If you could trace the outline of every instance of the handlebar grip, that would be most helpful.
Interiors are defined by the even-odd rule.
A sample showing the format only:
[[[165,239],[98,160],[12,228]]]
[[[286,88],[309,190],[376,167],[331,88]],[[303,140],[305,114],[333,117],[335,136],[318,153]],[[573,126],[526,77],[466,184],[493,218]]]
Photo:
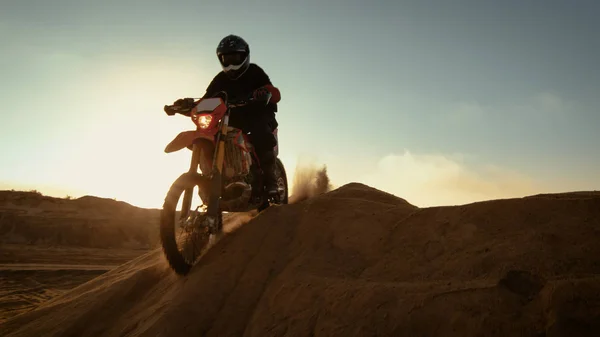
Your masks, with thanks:
[[[185,115],[190,112],[190,109],[184,109],[178,106],[172,105],[165,105],[164,107],[164,111],[170,116],[174,115],[178,113],[184,115]]]
[[[170,116],[172,116],[176,114],[176,111],[173,110],[171,106],[167,105],[165,105],[164,108],[165,113]]]

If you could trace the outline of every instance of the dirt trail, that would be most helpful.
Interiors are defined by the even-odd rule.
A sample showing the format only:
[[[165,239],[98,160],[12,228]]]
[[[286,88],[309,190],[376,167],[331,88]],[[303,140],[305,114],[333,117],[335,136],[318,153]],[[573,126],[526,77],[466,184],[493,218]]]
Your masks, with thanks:
[[[42,305],[37,309],[7,321],[0,328],[6,336],[389,336],[599,336],[600,330],[600,193],[576,193],[491,201],[452,207],[417,208],[404,200],[360,184],[351,184],[291,205],[270,208],[223,238],[206,254],[187,277],[178,277],[168,267],[159,249],[120,266]]]

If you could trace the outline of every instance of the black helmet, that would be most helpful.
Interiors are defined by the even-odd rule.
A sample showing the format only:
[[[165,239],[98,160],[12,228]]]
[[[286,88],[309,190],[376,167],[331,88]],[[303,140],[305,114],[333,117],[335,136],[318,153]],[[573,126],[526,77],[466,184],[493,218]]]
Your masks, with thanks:
[[[217,56],[222,67],[224,73],[232,79],[238,79],[248,68],[250,63],[249,58],[250,54],[249,45],[241,37],[234,35],[229,35],[221,40],[216,50]]]

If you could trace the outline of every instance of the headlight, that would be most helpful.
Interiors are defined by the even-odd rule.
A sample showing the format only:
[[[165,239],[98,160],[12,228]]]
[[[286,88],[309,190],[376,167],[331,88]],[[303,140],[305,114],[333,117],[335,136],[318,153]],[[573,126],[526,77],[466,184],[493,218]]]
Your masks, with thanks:
[[[197,119],[198,126],[203,129],[204,129],[208,128],[212,120],[212,116],[210,115],[199,115]]]

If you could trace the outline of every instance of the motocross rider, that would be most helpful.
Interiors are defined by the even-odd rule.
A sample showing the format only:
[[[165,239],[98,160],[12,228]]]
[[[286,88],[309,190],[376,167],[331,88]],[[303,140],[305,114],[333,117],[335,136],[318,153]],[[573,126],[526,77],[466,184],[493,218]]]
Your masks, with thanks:
[[[217,47],[216,54],[223,70],[215,76],[207,88],[203,98],[218,96],[219,92],[226,92],[228,98],[232,99],[246,97],[250,95],[256,100],[264,102],[264,104],[253,104],[245,106],[231,108],[229,122],[230,126],[241,129],[248,135],[258,157],[263,173],[264,186],[269,196],[277,196],[278,188],[274,171],[275,159],[274,149],[276,142],[273,132],[278,125],[275,116],[277,105],[281,98],[279,89],[273,86],[268,75],[257,65],[250,62],[250,51],[249,46],[244,39],[235,35],[228,35],[221,40]],[[178,99],[174,104],[182,107],[191,109],[194,105],[194,100],[190,98]]]

